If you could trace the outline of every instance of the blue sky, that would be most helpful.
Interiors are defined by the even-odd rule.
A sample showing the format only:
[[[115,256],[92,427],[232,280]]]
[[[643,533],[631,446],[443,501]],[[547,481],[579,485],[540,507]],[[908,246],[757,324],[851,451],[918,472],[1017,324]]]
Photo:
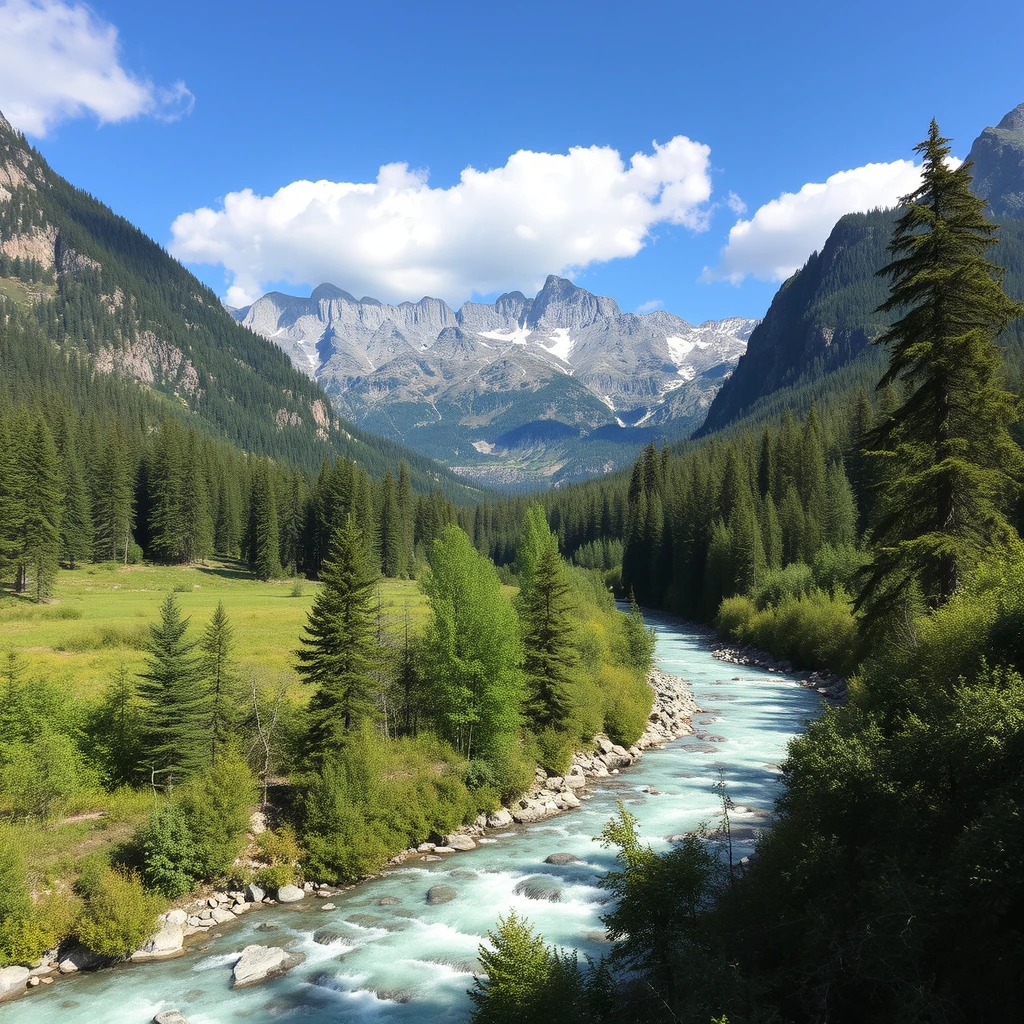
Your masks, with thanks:
[[[298,292],[322,275],[343,288],[395,300],[432,292],[454,302],[514,287],[530,292],[548,272],[567,272],[582,286],[615,297],[626,310],[662,306],[693,321],[732,315],[762,316],[784,273],[802,262],[841,212],[889,201],[913,186],[912,149],[935,115],[961,157],[976,134],[1024,99],[1024,76],[1014,42],[1024,36],[1024,4],[998,1],[971,15],[947,2],[786,3],[325,3],[141,3],[99,0],[88,8],[61,0],[0,0],[0,109],[27,132],[57,170],[167,245],[219,293],[241,301],[276,283]],[[456,189],[469,166],[480,173]]]

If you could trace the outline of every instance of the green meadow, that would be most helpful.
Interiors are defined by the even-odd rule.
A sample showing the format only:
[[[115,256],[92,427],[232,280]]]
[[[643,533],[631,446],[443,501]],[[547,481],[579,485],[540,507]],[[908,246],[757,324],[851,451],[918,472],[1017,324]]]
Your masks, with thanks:
[[[0,592],[0,657],[13,651],[21,657],[24,676],[65,685],[75,698],[97,697],[122,665],[131,673],[144,670],[149,624],[157,619],[158,607],[168,592],[175,591],[184,614],[190,617],[193,637],[198,638],[218,603],[223,602],[234,631],[234,656],[241,672],[286,673],[299,685],[294,669],[294,654],[318,586],[303,579],[260,582],[240,562],[212,561],[208,565],[174,566],[100,564],[59,573],[53,600],[40,606],[6,591]],[[381,617],[386,629],[403,629],[407,610],[414,630],[426,621],[427,605],[415,581],[382,580],[379,586]]]

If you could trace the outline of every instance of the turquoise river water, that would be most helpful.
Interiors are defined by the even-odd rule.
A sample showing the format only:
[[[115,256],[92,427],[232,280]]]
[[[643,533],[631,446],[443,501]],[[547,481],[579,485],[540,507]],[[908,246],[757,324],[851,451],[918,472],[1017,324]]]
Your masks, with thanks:
[[[0,1024],[147,1024],[160,1009],[179,1008],[193,1024],[378,1021],[382,1024],[466,1020],[478,946],[501,914],[513,909],[528,917],[549,942],[598,956],[604,946],[598,878],[612,864],[612,854],[593,841],[621,799],[640,820],[642,835],[657,849],[668,849],[667,837],[715,820],[720,811],[714,786],[721,768],[737,810],[733,817],[734,857],[750,852],[753,834],[778,794],[778,767],[789,741],[820,708],[819,696],[782,675],[713,660],[706,635],[652,615],[647,618],[657,633],[656,660],[664,670],[691,680],[701,713],[695,717],[696,733],[651,752],[621,775],[592,783],[581,809],[541,823],[491,834],[477,850],[447,856],[441,862],[402,867],[332,899],[338,909],[324,912],[318,900],[252,912],[218,936],[208,936],[183,957],[161,963],[132,965],[56,981],[1,1009]],[[244,945],[256,942],[305,953],[305,962],[287,975],[251,989],[231,991],[231,965]],[[560,902],[534,901],[512,893],[518,881],[533,875],[548,875],[562,889]],[[454,901],[429,907],[424,896],[431,885],[444,882],[458,890]],[[544,859],[557,850],[575,854],[582,862],[562,867],[545,866]],[[328,927],[336,934],[325,944],[314,941],[313,932]],[[377,905],[383,896],[399,897],[398,905]]]

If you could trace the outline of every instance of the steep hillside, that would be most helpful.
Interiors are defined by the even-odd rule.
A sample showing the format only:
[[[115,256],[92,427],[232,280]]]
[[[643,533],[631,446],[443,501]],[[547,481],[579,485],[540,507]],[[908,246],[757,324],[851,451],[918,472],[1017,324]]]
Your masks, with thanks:
[[[468,302],[456,312],[434,297],[390,306],[371,298],[358,299],[331,284],[319,285],[307,299],[271,292],[247,308],[231,311],[237,320],[279,345],[295,364],[321,382],[338,410],[366,428],[403,442],[469,476],[509,485],[559,484],[629,463],[639,446],[654,438],[679,439],[690,435],[738,359],[756,322],[739,318],[693,326],[671,313],[623,314],[613,299],[596,295],[552,275],[534,299],[513,291],[492,304]]]
[[[18,331],[6,344],[28,344],[29,334],[89,360],[93,372],[126,382],[166,399],[164,411],[190,418],[210,434],[232,441],[247,451],[272,456],[312,469],[338,453],[358,460],[377,476],[404,456],[410,460],[420,490],[436,484],[467,501],[476,496],[444,469],[395,445],[353,428],[338,417],[320,386],[296,370],[276,346],[232,321],[213,292],[122,217],[66,181],[0,115],[0,299],[30,314],[38,332]]]
[[[715,398],[697,437],[721,430],[744,419],[773,415],[787,405],[799,408],[830,393],[843,394],[859,384],[869,388],[877,381],[881,354],[870,343],[890,321],[888,316],[875,311],[888,295],[888,282],[876,274],[890,259],[886,250],[897,214],[890,210],[844,216],[836,225],[820,253],[814,253],[803,268],[782,285],[762,323],[752,332],[746,352]],[[989,201],[1000,229],[989,259],[1006,270],[1005,288],[1013,298],[1024,300],[1024,174],[1024,104],[1006,116],[997,129],[987,127],[971,149],[972,158],[978,156],[975,190]],[[1024,369],[1024,322],[1016,321],[1001,340],[1006,348],[1008,373],[1018,384]]]

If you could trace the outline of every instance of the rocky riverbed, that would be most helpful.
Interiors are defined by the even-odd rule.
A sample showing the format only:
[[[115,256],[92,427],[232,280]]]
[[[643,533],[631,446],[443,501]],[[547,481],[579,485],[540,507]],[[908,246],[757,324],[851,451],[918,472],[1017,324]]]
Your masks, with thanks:
[[[614,743],[607,736],[597,735],[592,749],[577,752],[564,776],[553,776],[538,767],[532,788],[511,806],[501,808],[452,833],[404,850],[387,863],[391,868],[408,863],[440,861],[448,855],[474,849],[490,830],[504,830],[515,825],[528,825],[580,807],[580,796],[595,780],[616,776],[639,761],[646,751],[694,733],[693,718],[700,711],[688,682],[656,668],[648,678],[654,692],[649,720],[641,737],[629,749]],[[135,963],[162,961],[183,955],[191,938],[219,930],[250,912],[279,904],[296,903],[304,899],[319,900],[323,910],[335,909],[328,897],[354,889],[307,881],[303,886],[284,886],[271,895],[252,883],[242,891],[217,891],[160,915],[157,932],[128,958]],[[55,977],[107,967],[112,963],[77,945],[65,944],[30,967],[11,967],[0,971],[0,1001],[19,996],[31,988],[52,982]],[[301,962],[277,947],[249,946],[235,965],[234,985],[247,987],[285,972]]]
[[[813,689],[828,700],[838,703],[846,702],[848,688],[848,682],[846,678],[827,670],[796,671],[788,660],[775,658],[768,653],[749,646],[738,647],[722,643],[713,646],[712,655],[715,659],[741,666],[751,666],[761,668],[770,672],[785,674],[799,681],[801,685]]]

